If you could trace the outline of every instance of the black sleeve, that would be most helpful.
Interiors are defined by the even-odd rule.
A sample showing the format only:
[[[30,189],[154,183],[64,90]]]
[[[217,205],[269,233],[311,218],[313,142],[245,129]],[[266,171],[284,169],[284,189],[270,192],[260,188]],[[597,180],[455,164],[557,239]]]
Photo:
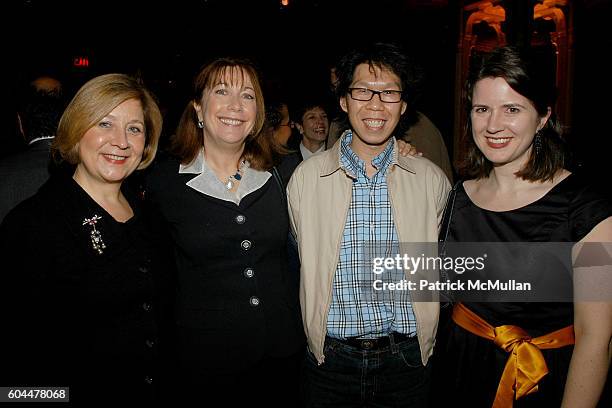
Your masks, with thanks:
[[[612,202],[610,198],[592,186],[587,186],[578,192],[570,204],[569,217],[570,228],[572,232],[572,237],[573,241],[577,242],[584,238],[596,225],[612,215]]]
[[[52,341],[49,337],[53,332],[53,321],[62,317],[53,315],[53,299],[45,289],[45,279],[49,266],[49,261],[44,236],[50,237],[45,231],[44,221],[30,199],[17,207],[6,216],[0,227],[0,256],[4,265],[0,277],[0,320],[3,326],[0,338],[0,350],[2,357],[0,376],[0,384],[7,386],[12,385],[32,385],[53,378],[54,356],[50,353]]]
[[[283,185],[286,187],[293,173],[297,167],[301,162],[301,158],[298,153],[291,153],[284,156],[277,167],[281,176],[283,180]]]

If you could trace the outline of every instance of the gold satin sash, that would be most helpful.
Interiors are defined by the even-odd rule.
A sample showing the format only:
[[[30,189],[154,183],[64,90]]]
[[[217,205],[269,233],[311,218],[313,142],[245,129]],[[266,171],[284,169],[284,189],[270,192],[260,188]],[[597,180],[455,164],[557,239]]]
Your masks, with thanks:
[[[538,391],[538,382],[548,373],[548,369],[540,349],[552,349],[574,344],[574,333],[572,325],[536,338],[530,338],[528,334],[518,326],[508,325],[494,327],[462,304],[454,305],[452,318],[455,323],[471,333],[492,341],[498,346],[510,354],[499,383],[495,399],[492,408],[509,408],[513,406],[513,400]]]

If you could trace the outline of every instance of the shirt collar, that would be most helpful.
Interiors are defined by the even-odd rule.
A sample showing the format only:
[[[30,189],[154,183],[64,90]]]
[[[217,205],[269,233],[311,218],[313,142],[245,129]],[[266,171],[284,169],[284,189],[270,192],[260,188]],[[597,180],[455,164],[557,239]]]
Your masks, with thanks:
[[[299,145],[303,160],[306,160],[316,154],[325,150],[325,144],[323,143],[317,151],[313,152],[312,152],[307,148],[305,146],[301,141]]]
[[[341,167],[341,158],[340,154],[341,144],[341,140],[332,146],[322,165],[321,170],[319,175],[322,177],[328,176],[338,171]],[[404,170],[417,174],[410,162],[416,159],[411,156],[405,157],[398,155],[397,141],[393,140],[393,156],[392,167],[398,167]],[[345,138],[350,133],[352,138],[352,132],[351,129],[344,131],[340,138],[341,139]]]
[[[351,145],[353,137],[352,132],[348,132],[341,140],[340,153],[341,166],[347,173],[350,177],[357,178],[358,173],[366,176],[366,163],[352,150]],[[377,169],[377,173],[385,174],[392,163],[395,164],[396,156],[393,154],[395,150],[394,138],[393,140],[388,141],[384,150],[371,160],[371,164]]]
[[[185,183],[186,185],[201,193],[226,201],[234,202],[238,206],[242,198],[262,187],[272,175],[266,171],[261,171],[250,168],[248,161],[242,172],[242,178],[236,192],[231,192],[227,190],[223,184],[206,164],[203,150],[201,150],[191,163],[186,165],[180,164],[179,169],[179,174],[199,174]]]
[[[51,135],[47,136],[43,136],[35,138],[28,142],[28,145],[31,145],[39,141],[43,140],[47,140],[54,139],[55,137],[54,135]]]
[[[180,164],[179,169],[179,174],[201,174],[204,170],[204,159],[203,150],[201,150],[192,161],[192,162],[186,165]]]

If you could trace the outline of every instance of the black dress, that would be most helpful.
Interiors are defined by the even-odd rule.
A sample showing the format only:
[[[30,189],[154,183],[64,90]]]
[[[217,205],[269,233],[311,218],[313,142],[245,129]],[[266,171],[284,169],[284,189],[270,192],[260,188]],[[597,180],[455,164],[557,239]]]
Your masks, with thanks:
[[[555,186],[541,199],[518,209],[502,212],[489,211],[476,206],[468,197],[461,183],[458,187],[448,237],[448,242],[578,242],[597,224],[612,215],[612,204],[607,199],[590,188],[577,176],[572,174]],[[439,334],[438,376],[443,379],[440,385],[451,392],[438,395],[438,400],[449,399],[439,404],[451,403],[455,406],[491,407],[508,355],[491,341],[472,334],[450,321],[442,322]],[[527,302],[519,303],[504,303],[498,302],[474,303],[464,304],[494,327],[502,325],[516,325],[525,329],[533,338],[573,324],[573,306],[572,302],[560,303]],[[573,346],[567,346],[557,349],[542,350],[549,372],[539,383],[539,391],[515,402],[514,407],[559,407],[562,397]]]
[[[70,386],[70,402],[83,404],[118,400],[141,403],[156,400],[160,375],[160,352],[169,338],[161,335],[165,329],[170,336],[172,330],[169,310],[172,294],[170,273],[174,263],[166,255],[163,234],[137,196],[123,188],[135,215],[125,223],[117,222],[101,207],[68,175],[56,175],[44,184],[36,195],[23,202],[10,212],[0,226],[0,253],[4,265],[0,285],[2,304],[0,312],[3,324],[1,385]],[[99,217],[95,226],[105,246],[100,254],[91,244],[91,225],[83,225],[85,218]]]

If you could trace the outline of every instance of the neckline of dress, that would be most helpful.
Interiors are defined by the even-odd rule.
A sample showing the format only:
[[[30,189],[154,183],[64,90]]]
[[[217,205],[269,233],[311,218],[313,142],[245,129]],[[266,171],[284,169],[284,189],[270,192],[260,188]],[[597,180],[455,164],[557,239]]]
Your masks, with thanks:
[[[512,209],[500,211],[493,210],[482,207],[476,204],[471,198],[465,189],[464,182],[460,184],[468,200],[472,205],[480,210],[485,211],[491,213],[500,214],[514,212],[522,210],[534,205],[548,197],[550,195],[569,179],[573,177],[575,173],[571,173],[560,181],[549,190],[542,196],[535,200],[522,206]]]

